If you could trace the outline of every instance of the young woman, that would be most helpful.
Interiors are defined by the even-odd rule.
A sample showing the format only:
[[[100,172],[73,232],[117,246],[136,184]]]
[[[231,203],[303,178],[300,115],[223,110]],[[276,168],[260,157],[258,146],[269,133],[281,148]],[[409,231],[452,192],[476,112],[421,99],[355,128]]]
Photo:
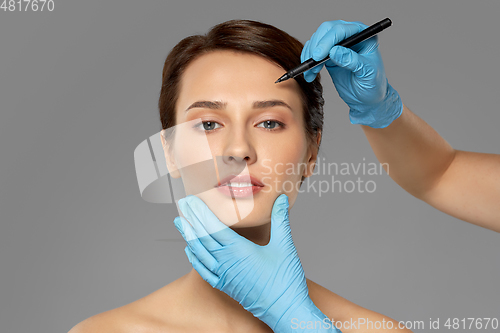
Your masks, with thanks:
[[[253,209],[237,223],[231,225],[231,231],[256,245],[263,246],[283,239],[273,239],[272,228],[282,227],[283,237],[292,255],[296,276],[287,276],[298,283],[301,289],[324,316],[337,322],[352,323],[339,328],[344,332],[364,332],[409,331],[390,318],[357,305],[305,278],[289,235],[288,212],[297,198],[301,182],[312,174],[320,143],[323,120],[323,98],[319,75],[309,84],[302,76],[277,84],[273,83],[288,70],[299,64],[303,46],[299,41],[273,26],[248,20],[235,20],[216,25],[204,36],[191,36],[178,43],[167,57],[163,71],[163,80],[159,102],[160,118],[164,130],[194,120],[200,120],[195,130],[204,132],[213,156],[224,156],[235,161],[243,161],[248,169],[253,190]],[[248,311],[243,302],[212,286],[195,268],[184,276],[147,296],[129,304],[94,316],[76,325],[70,332],[218,332],[272,332],[271,328],[254,313]],[[224,223],[224,210],[231,208],[232,200],[216,189],[206,200],[211,211]],[[189,149],[177,149],[178,154],[172,157],[165,148],[170,171],[180,166],[175,164],[194,155]],[[383,328],[373,328],[359,325],[358,318],[386,324]],[[189,145],[189,140],[175,140],[174,145]],[[179,203],[185,215],[187,206]],[[271,219],[280,216],[281,224]],[[261,299],[268,299],[272,295],[264,294]]]

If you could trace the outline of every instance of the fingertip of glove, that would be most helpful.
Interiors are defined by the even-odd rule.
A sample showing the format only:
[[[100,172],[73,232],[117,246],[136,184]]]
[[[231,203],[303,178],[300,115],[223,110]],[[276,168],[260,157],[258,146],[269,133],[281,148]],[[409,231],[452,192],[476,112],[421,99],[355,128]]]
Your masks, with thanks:
[[[338,62],[340,56],[341,57],[343,55],[344,51],[341,46],[337,46],[339,45],[335,46],[330,50],[329,55],[331,59]]]
[[[198,197],[194,195],[190,195],[186,197],[186,201],[190,208],[194,208],[203,209],[206,207],[206,204]]]
[[[184,250],[184,252],[185,252],[190,263],[192,262],[191,252],[188,246],[186,246]]]
[[[177,203],[179,208],[182,212],[183,213],[184,213],[184,209],[183,209],[187,204],[187,197],[186,197],[179,199]]]
[[[181,223],[182,223],[179,216],[175,218],[173,222],[174,222],[175,227],[180,231],[182,230]]]
[[[280,200],[280,204],[283,205],[287,206],[288,207],[289,203],[288,196],[286,194],[282,194],[277,198]]]
[[[276,200],[274,207],[273,205],[272,215],[275,215],[280,214],[280,215],[284,214],[289,211],[288,210],[289,205],[288,198],[286,194],[281,194]]]
[[[313,50],[312,57],[315,61],[319,61],[323,59],[324,58],[323,53],[323,49],[319,46]]]
[[[179,200],[178,203],[180,209],[184,215],[189,214],[190,210],[196,205],[196,200],[200,200],[200,199],[193,195],[189,195]]]
[[[312,72],[310,71],[308,71],[304,73],[304,78],[306,82],[311,83],[313,81],[314,81],[316,75]]]
[[[193,200],[194,195],[188,195],[178,201],[179,203],[180,205],[180,203],[187,204]]]

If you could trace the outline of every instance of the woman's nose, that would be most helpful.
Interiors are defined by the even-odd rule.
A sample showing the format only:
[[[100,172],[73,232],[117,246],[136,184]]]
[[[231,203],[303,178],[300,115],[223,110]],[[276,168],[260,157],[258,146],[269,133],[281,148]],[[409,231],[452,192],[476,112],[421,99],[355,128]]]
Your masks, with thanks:
[[[256,152],[251,138],[249,135],[249,133],[244,130],[239,129],[235,128],[227,134],[229,135],[225,139],[225,145],[223,151],[223,161],[226,163],[236,163],[236,164],[245,162],[248,165],[254,163],[256,159]]]

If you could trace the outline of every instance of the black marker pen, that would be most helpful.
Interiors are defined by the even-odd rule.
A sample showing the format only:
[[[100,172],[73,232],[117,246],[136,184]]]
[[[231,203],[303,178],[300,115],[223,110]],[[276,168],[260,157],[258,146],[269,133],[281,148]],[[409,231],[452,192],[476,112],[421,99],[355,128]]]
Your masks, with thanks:
[[[358,33],[334,45],[337,45],[349,48],[371,37],[392,25],[392,21],[388,18],[372,25]],[[316,61],[312,58],[305,61],[301,64],[294,68],[290,70],[277,80],[275,83],[278,83],[295,77],[329,60],[330,58],[328,55],[326,58],[320,61]]]

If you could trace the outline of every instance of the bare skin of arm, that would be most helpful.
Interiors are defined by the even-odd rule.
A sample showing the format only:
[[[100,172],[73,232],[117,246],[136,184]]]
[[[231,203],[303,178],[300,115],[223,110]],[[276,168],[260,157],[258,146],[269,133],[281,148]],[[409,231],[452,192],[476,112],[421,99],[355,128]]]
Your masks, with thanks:
[[[500,232],[500,155],[469,152],[453,149],[434,129],[404,106],[402,115],[386,128],[373,128],[361,125],[370,144],[380,163],[386,163],[390,166],[384,165],[385,170],[394,181],[409,193],[441,211],[464,221],[489,229]]]
[[[316,306],[331,320],[336,323],[342,333],[354,333],[358,332],[369,333],[386,333],[390,332],[409,333],[413,332],[404,326],[404,324],[384,315],[370,310],[356,304],[340,296],[308,279],[307,280],[309,294]]]

